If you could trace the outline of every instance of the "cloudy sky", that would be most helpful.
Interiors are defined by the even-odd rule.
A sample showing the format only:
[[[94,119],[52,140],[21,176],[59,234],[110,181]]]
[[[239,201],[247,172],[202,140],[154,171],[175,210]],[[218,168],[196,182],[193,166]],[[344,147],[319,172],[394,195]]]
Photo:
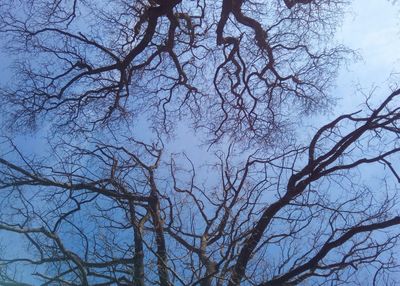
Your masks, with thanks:
[[[349,10],[342,25],[338,30],[337,41],[357,51],[362,58],[355,63],[351,63],[347,68],[343,68],[339,74],[337,82],[337,88],[334,93],[343,99],[337,107],[338,111],[349,111],[355,108],[359,103],[363,101],[363,96],[356,91],[360,86],[366,93],[377,87],[375,94],[376,97],[385,96],[388,87],[393,80],[395,73],[400,71],[399,65],[400,61],[400,1],[384,0],[355,0]]]

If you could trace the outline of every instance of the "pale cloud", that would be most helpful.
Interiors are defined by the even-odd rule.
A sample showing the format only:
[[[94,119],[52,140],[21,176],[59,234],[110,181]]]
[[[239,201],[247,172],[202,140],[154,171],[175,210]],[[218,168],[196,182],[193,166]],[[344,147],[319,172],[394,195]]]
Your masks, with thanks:
[[[399,15],[400,7],[400,2],[395,5],[389,1],[375,0],[368,1],[362,0],[355,0],[350,7],[343,24],[338,31],[337,37],[337,41],[356,51],[361,58],[340,71],[335,92],[335,96],[341,97],[342,99],[337,108],[338,112],[349,112],[356,109],[365,99],[357,90],[361,88],[367,92],[378,87],[376,96],[385,96],[389,87],[388,80],[392,74],[400,71],[398,67],[400,56],[400,19]]]

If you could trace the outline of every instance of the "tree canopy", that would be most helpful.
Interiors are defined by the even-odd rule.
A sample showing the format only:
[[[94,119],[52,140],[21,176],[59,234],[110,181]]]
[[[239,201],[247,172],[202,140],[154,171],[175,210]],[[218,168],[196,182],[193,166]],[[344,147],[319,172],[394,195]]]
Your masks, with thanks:
[[[221,285],[396,285],[398,261],[395,252],[399,244],[398,173],[400,122],[400,89],[394,88],[381,103],[374,104],[369,97],[361,110],[339,116],[325,125],[316,127],[309,137],[299,131],[308,115],[323,114],[336,103],[331,91],[340,65],[352,55],[352,51],[333,41],[333,35],[350,0],[225,0],[221,1],[193,0],[150,1],[39,0],[7,1],[0,2],[0,32],[5,48],[14,58],[12,81],[0,85],[0,98],[3,121],[0,162],[0,233],[6,233],[0,258],[0,285],[198,285],[202,286]],[[15,142],[15,135],[28,132],[47,136],[38,154],[23,152]],[[199,144],[191,147],[193,154],[174,152],[175,136],[196,138]],[[378,169],[383,173],[382,179],[366,180],[366,175]],[[8,250],[13,242],[25,247],[13,252]]]

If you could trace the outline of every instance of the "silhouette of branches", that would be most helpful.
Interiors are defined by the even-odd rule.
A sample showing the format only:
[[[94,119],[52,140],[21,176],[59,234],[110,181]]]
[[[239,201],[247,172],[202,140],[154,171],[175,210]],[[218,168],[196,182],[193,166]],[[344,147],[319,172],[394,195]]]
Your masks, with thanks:
[[[291,0],[276,1],[208,0],[141,1],[29,0],[0,3],[0,35],[7,40],[6,47],[11,54],[18,55],[14,65],[15,77],[0,89],[5,124],[10,128],[0,142],[0,233],[5,233],[0,261],[0,285],[193,285],[208,286],[264,285],[397,285],[392,273],[399,270],[396,252],[399,240],[398,184],[400,90],[395,88],[378,106],[367,102],[362,110],[340,116],[315,130],[309,139],[294,137],[291,130],[305,115],[327,111],[334,100],[328,95],[336,72],[349,50],[330,41],[347,1]],[[170,135],[182,124],[193,127],[193,134],[182,134],[187,137],[198,135],[208,148],[205,156],[174,152]],[[12,135],[27,129],[34,131],[49,128],[47,143],[37,155],[18,147]]]

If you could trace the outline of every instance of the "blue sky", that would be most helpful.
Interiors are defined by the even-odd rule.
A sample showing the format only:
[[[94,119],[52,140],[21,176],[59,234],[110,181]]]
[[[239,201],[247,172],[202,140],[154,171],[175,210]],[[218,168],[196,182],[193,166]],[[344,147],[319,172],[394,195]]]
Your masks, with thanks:
[[[336,112],[345,112],[357,109],[357,105],[363,102],[363,96],[356,92],[359,86],[367,91],[379,86],[376,92],[375,97],[385,96],[393,73],[399,72],[400,55],[399,51],[400,43],[400,2],[393,1],[373,0],[354,0],[346,16],[342,26],[338,29],[337,37],[337,41],[357,51],[362,58],[355,63],[351,63],[347,68],[342,68],[337,81],[337,89],[334,91],[335,95],[342,98],[338,105]]]

